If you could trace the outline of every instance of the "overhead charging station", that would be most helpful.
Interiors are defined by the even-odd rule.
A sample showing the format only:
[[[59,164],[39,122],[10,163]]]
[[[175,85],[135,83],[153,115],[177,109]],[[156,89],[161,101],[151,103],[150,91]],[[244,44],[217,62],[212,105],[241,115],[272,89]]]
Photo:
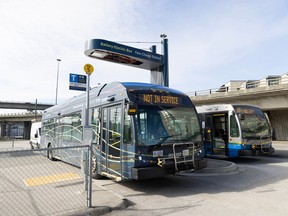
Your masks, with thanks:
[[[161,34],[162,42],[162,54],[156,54],[156,45],[154,45],[150,48],[151,52],[110,41],[102,39],[94,39],[86,41],[84,54],[89,57],[134,67],[142,69],[150,70],[151,74],[150,78],[150,82],[154,84],[158,84],[169,87],[169,79],[168,56],[168,40],[166,35]],[[90,146],[87,153],[83,151],[83,164],[89,163],[88,168],[89,172],[88,174],[86,169],[84,186],[88,193],[87,200],[89,200],[88,205],[90,208],[92,205],[92,157],[92,129],[89,123],[89,100],[90,80],[90,76],[94,69],[92,65],[86,63],[84,70],[88,76],[87,81],[86,89],[87,94],[86,101],[85,124],[83,133],[85,138],[84,143]],[[75,90],[85,90],[84,88],[79,89],[80,84],[80,81],[85,79],[80,75],[70,74],[70,89]]]
[[[162,54],[156,53],[156,45],[154,45],[149,49],[152,51],[148,51],[129,46],[114,42],[102,39],[93,39],[86,41],[85,46],[85,50],[84,52],[86,56],[110,62],[117,63],[142,69],[150,70],[150,82],[154,84],[158,84],[169,87],[169,78],[168,55],[168,40],[166,35],[162,34],[160,36],[162,39]]]

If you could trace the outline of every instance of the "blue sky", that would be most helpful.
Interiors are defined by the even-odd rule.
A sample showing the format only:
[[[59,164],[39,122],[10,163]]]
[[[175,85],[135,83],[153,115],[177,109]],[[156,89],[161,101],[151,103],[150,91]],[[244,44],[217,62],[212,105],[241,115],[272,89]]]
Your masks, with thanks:
[[[150,71],[135,68],[88,58],[84,53],[84,45],[85,41],[96,38],[114,41],[153,42],[158,43],[139,43],[126,45],[148,50],[151,45],[157,45],[157,52],[161,53],[160,34],[164,33],[168,36],[169,46],[170,87],[186,92],[216,88],[232,80],[243,80],[260,79],[268,75],[281,75],[288,72],[288,0],[282,0],[139,0],[0,0],[0,101],[13,101],[34,102],[36,98],[39,103],[54,103],[56,91],[57,58],[61,58],[60,67],[58,97],[58,103],[82,92],[69,90],[69,73],[84,74],[83,67],[86,63],[92,64],[95,70],[91,77],[91,86],[114,81],[127,81],[150,82]]]

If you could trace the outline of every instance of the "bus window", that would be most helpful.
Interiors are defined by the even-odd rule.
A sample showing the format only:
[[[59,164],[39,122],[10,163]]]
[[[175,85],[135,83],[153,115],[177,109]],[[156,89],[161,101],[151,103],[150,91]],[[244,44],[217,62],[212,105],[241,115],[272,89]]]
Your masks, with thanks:
[[[97,144],[99,144],[99,110],[97,109],[93,109],[92,111],[91,124],[93,132],[93,134],[92,143]]]
[[[233,137],[239,137],[240,133],[239,135],[239,129],[236,119],[235,115],[231,115],[230,118],[230,136]]]
[[[117,148],[120,148],[121,126],[120,128],[121,122],[121,108],[119,107],[114,107],[110,109],[109,124],[109,140],[111,145],[113,146],[117,146]]]
[[[124,118],[124,126],[123,139],[123,143],[126,144],[132,144],[132,140],[133,140],[132,136],[132,132],[131,117],[130,115],[126,114],[126,113],[125,111]]]
[[[73,139],[78,142],[81,142],[82,140],[82,130],[81,119],[81,115],[82,114],[78,113],[71,116],[72,135],[72,139]]]
[[[60,119],[60,123],[62,127],[63,138],[63,142],[64,141],[81,142],[82,138],[82,130],[81,121],[81,117],[80,113],[78,113],[70,116],[66,116]]]

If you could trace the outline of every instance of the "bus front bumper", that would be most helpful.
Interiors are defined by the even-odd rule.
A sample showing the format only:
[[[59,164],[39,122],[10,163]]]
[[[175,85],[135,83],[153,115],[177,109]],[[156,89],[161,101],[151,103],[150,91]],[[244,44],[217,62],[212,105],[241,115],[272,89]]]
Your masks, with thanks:
[[[259,148],[251,150],[239,150],[239,156],[257,156],[266,155],[270,155],[275,152],[275,150],[272,146],[271,148],[263,148],[261,149]]]
[[[138,168],[133,167],[132,170],[132,179],[137,180],[150,179],[162,177],[167,175],[174,174],[177,172],[175,169],[175,165],[176,164],[172,163],[170,164],[165,166],[159,167],[161,166],[144,167]],[[179,164],[178,167],[178,171],[195,170],[197,170],[202,169],[207,167],[207,160],[208,159],[204,158],[201,160],[194,161],[194,165],[193,163],[187,163]]]

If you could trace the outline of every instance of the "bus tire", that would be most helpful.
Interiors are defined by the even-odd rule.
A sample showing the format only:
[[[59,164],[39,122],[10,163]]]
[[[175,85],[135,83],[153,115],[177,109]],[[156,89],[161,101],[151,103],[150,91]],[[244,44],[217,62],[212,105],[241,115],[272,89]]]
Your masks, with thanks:
[[[48,144],[47,157],[49,160],[54,161],[55,159],[53,156],[53,150],[52,152],[51,147],[52,149],[51,144]]]
[[[31,149],[34,149],[34,147],[31,141],[29,141],[29,143],[31,147]]]
[[[103,176],[97,173],[97,165],[96,156],[93,156],[92,159],[92,178],[97,179],[103,179]]]

